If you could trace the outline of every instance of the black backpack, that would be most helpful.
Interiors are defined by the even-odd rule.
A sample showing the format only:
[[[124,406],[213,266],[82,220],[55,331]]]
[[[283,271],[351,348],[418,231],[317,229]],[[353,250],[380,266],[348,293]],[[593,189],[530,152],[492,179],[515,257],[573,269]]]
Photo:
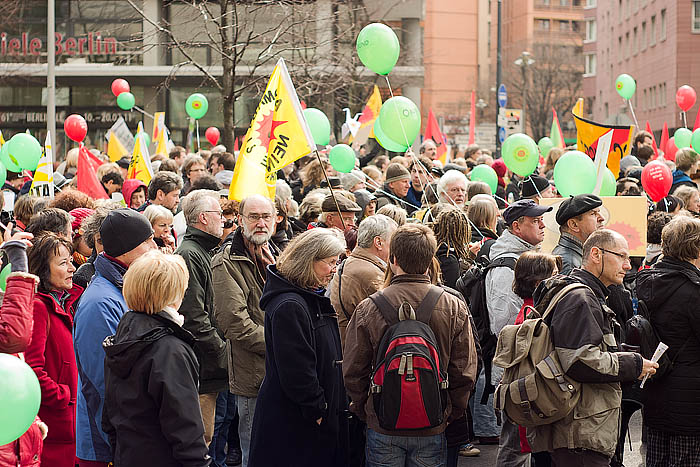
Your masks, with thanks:
[[[484,365],[485,379],[485,388],[480,404],[487,404],[489,394],[494,392],[495,388],[491,383],[492,361],[496,351],[498,336],[491,331],[490,320],[487,304],[485,282],[488,271],[500,267],[506,267],[514,269],[517,258],[513,257],[501,257],[492,261],[480,253],[472,266],[457,281],[456,288],[466,299],[474,320],[480,343]],[[504,286],[510,288],[510,284]]]
[[[397,308],[392,305],[381,292],[377,292],[369,297],[378,308],[383,317],[389,325],[380,342],[371,379],[370,392],[380,426],[386,430],[420,430],[435,427],[443,424],[448,394],[447,362],[440,362],[435,335],[428,325],[433,309],[445,290],[432,285],[426,296],[415,312],[409,303],[404,302]]]

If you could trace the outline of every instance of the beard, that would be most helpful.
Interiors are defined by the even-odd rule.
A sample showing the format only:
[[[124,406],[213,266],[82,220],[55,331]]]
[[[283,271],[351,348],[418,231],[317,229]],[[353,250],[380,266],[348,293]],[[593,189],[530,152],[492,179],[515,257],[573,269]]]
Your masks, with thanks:
[[[266,244],[270,239],[272,235],[270,232],[266,233],[254,233],[248,229],[244,224],[242,231],[244,238],[250,243],[254,245],[259,246]]]

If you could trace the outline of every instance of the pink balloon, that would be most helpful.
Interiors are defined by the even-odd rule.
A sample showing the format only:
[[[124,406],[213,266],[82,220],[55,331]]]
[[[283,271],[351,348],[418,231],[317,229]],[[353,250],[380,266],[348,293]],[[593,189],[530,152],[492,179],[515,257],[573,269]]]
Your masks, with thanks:
[[[220,137],[220,131],[215,127],[208,127],[205,132],[205,136],[212,146],[216,145]]]
[[[678,105],[683,111],[687,111],[695,104],[696,100],[696,91],[692,87],[687,85],[683,85],[677,90],[676,97],[676,101]]]
[[[125,80],[121,78],[117,78],[112,82],[111,89],[115,97],[118,97],[120,93],[126,92],[130,92],[130,87],[129,83]]]
[[[642,171],[642,185],[645,191],[654,202],[657,202],[667,196],[673,182],[673,177],[670,169],[665,163],[657,161],[652,161],[647,164]]]

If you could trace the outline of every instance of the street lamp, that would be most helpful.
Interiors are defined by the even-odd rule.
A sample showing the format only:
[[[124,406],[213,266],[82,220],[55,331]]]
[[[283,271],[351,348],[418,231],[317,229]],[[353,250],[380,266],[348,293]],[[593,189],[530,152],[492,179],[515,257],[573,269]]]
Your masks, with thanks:
[[[521,54],[514,62],[515,65],[521,68],[522,75],[523,81],[523,100],[522,121],[523,127],[522,131],[526,133],[526,110],[528,98],[527,97],[527,77],[526,72],[527,68],[535,63],[535,61],[531,54],[527,51],[523,51]]]

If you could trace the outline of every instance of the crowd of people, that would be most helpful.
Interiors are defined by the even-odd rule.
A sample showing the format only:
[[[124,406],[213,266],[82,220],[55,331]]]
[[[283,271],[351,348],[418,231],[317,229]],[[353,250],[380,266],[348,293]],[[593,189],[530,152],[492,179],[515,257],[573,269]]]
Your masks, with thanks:
[[[76,189],[77,152],[70,150],[54,176],[55,197],[33,197],[22,174],[9,173],[5,187],[3,265],[10,268],[0,312],[0,351],[21,357],[35,371],[41,390],[41,405],[34,424],[19,439],[0,448],[0,466],[100,467],[114,466],[457,466],[458,458],[479,456],[479,445],[498,445],[497,466],[623,466],[627,425],[632,414],[642,408],[648,466],[700,466],[700,406],[695,393],[700,367],[700,325],[694,307],[700,289],[700,193],[694,177],[700,163],[694,151],[681,149],[670,164],[675,182],[668,196],[656,204],[648,200],[646,257],[632,257],[626,237],[606,227],[599,196],[584,193],[560,201],[555,216],[560,238],[551,254],[539,250],[545,235],[544,216],[554,208],[540,199],[559,197],[551,177],[563,149],[551,149],[533,175],[520,178],[487,151],[473,145],[442,165],[435,144],[427,139],[416,153],[387,154],[377,146],[358,149],[356,169],[338,174],[325,156],[306,156],[278,172],[275,200],[252,194],[239,202],[227,199],[237,156],[222,146],[190,155],[181,147],[152,159],[156,172],[149,184],[127,178],[128,158],[101,165],[97,174],[111,200],[95,200]],[[583,284],[557,298],[545,319],[562,372],[581,388],[576,408],[558,421],[537,427],[519,426],[498,408],[494,395],[504,371],[493,362],[497,338],[504,328],[525,322],[567,284]],[[649,133],[637,134],[632,154],[622,159],[616,196],[644,196],[640,172],[653,156]],[[668,345],[669,364],[661,367],[628,338],[626,323],[643,309],[658,339]],[[468,178],[478,164],[489,164],[498,175],[498,189]],[[638,382],[650,376],[643,390]]]

